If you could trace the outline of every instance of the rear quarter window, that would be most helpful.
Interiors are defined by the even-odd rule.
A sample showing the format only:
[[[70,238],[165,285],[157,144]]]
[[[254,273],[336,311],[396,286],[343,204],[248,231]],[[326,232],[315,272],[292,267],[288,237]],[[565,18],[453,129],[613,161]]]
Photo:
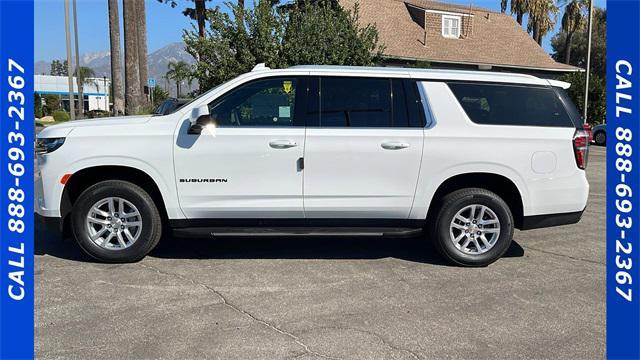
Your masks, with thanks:
[[[504,84],[495,84],[451,82],[448,85],[467,115],[474,123],[492,125],[538,126],[553,127],[575,127],[573,122],[558,94],[551,87],[535,86],[527,86]]]

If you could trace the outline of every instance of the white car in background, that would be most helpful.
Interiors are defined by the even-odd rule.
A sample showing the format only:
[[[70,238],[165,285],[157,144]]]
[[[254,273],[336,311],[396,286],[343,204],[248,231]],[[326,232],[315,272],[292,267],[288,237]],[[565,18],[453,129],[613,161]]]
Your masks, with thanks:
[[[580,116],[564,91],[570,84],[525,75],[487,72],[322,66],[300,66],[274,71],[259,65],[253,70],[215,88],[172,113],[161,116],[137,116],[71,122],[46,128],[37,136],[38,171],[36,211],[44,220],[71,234],[86,253],[104,262],[127,262],[142,259],[167,231],[188,235],[237,233],[252,234],[279,234],[286,233],[357,234],[424,233],[451,262],[467,266],[484,266],[501,257],[510,246],[514,230],[578,223],[587,202],[587,133],[582,130]]]

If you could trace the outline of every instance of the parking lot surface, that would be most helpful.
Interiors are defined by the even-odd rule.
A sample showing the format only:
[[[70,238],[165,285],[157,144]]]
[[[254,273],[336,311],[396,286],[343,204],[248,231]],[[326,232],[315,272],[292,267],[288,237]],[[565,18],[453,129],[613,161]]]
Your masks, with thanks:
[[[188,239],[169,239],[144,260],[136,264],[110,265],[95,263],[86,258],[71,240],[64,240],[40,227],[36,233],[36,354],[38,358],[111,359],[166,358],[195,359],[448,359],[525,358],[588,359],[605,357],[605,149],[592,146],[587,170],[591,188],[589,204],[580,224],[515,233],[514,242],[506,256],[489,267],[468,269],[450,266],[422,239],[295,237]]]

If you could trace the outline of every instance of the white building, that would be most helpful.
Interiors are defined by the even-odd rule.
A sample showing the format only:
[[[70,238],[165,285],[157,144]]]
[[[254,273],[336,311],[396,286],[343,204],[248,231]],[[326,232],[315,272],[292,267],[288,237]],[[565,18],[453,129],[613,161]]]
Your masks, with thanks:
[[[110,101],[109,97],[110,79],[104,78],[87,78],[83,87],[84,107],[85,111],[98,110],[110,111]],[[35,75],[34,80],[34,91],[42,96],[49,94],[60,95],[62,107],[69,112],[69,96],[68,77],[64,76]],[[78,108],[78,91],[76,78],[74,76],[73,81],[74,100],[76,108]]]

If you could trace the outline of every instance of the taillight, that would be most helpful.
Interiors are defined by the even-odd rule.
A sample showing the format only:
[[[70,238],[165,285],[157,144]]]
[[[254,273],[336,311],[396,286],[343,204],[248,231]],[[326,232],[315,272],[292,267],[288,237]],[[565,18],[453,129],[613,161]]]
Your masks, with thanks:
[[[593,140],[593,133],[591,125],[587,123],[584,123],[582,128],[588,132],[588,140],[590,144]]]
[[[577,166],[581,169],[586,169],[588,158],[589,135],[588,131],[581,129],[577,129],[574,135],[573,144],[574,152]]]

